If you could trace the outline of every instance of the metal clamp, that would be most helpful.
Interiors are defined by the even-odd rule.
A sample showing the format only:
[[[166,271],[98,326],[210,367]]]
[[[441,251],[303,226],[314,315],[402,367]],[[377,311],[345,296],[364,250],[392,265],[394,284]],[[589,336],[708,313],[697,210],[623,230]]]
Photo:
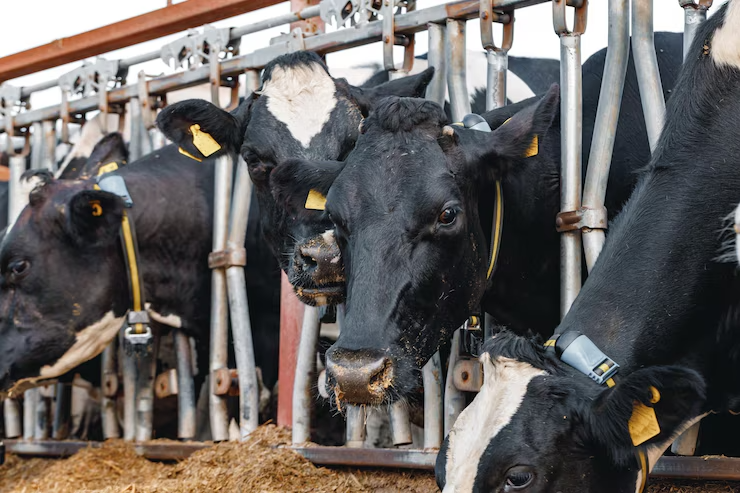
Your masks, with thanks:
[[[575,211],[559,212],[556,217],[556,230],[561,233],[569,231],[573,231],[581,229],[607,229],[608,225],[608,216],[606,207],[602,207],[598,209],[593,209],[583,207]]]
[[[238,248],[236,249],[229,249],[213,252],[210,253],[208,259],[208,265],[210,269],[225,269],[234,266],[246,266],[246,248]]]
[[[503,24],[503,39],[500,47],[496,45],[493,35],[493,23],[495,15],[493,11],[493,0],[480,0],[480,19],[481,41],[484,49],[488,51],[503,52],[508,52],[511,48],[513,44],[514,28],[514,11],[510,12],[508,22]]]
[[[149,325],[144,325],[143,332],[136,332],[136,328],[130,325],[124,329],[123,350],[128,355],[145,355],[151,353],[153,346],[153,334]],[[135,314],[139,312],[131,312]]]
[[[230,28],[215,28],[206,24],[201,32],[194,28],[188,31],[188,35],[171,42],[162,47],[160,51],[160,58],[170,67],[174,61],[175,67],[188,68],[193,69],[209,62],[209,54],[213,52],[222,53],[226,56],[237,52],[241,39],[230,40]]]
[[[587,16],[588,0],[583,0],[579,6],[574,6],[574,26],[571,31],[568,27],[566,17],[566,0],[552,0],[553,12],[553,26],[556,34],[560,36],[567,35],[581,35],[585,33],[587,21]]]
[[[483,334],[481,321],[481,317],[477,315],[471,315],[465,322],[461,328],[460,341],[460,355],[465,356],[469,356],[477,358],[480,354],[481,349],[483,342]]]
[[[415,35],[411,34],[397,37],[395,31],[395,12],[404,9],[407,13],[415,10],[416,0],[383,0],[380,9],[373,8],[372,4],[367,5],[367,10],[371,12],[382,16],[382,34],[384,66],[385,70],[392,71],[399,71],[405,73],[410,72],[413,66],[414,59]],[[396,44],[400,44],[404,46],[404,56],[402,65],[400,68],[396,66],[393,54],[393,48]]]
[[[320,3],[320,18],[326,23],[334,23],[338,26],[344,25],[348,18],[354,21],[354,15],[360,11],[360,0],[322,0]]]

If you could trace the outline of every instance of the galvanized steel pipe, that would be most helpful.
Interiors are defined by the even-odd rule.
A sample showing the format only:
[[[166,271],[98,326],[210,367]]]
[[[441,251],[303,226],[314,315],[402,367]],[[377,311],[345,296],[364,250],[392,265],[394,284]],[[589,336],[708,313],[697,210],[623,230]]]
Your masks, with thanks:
[[[632,24],[632,50],[646,125],[649,143],[651,151],[655,149],[662,129],[665,115],[665,104],[654,44],[653,21],[653,0],[632,0],[631,14]]]
[[[10,175],[9,194],[8,224],[13,224],[20,213],[28,202],[28,196],[23,191],[20,180],[21,175],[26,171],[26,164],[25,157],[21,156],[10,156],[9,161]]]
[[[120,437],[120,433],[116,409],[116,397],[118,389],[118,377],[116,361],[116,346],[114,340],[103,351],[101,360],[102,372],[102,381],[101,416],[104,439],[116,438]],[[133,430],[130,437],[129,440],[133,439]]]
[[[346,411],[346,418],[347,422],[345,446],[352,448],[362,448],[364,445],[365,437],[366,411],[364,406],[348,405]]]
[[[435,73],[426,90],[426,99],[433,101],[444,107],[447,89],[446,80],[447,73],[446,66],[445,26],[440,24],[430,23],[428,26],[428,36],[429,40],[428,55],[428,66],[435,68]]]
[[[424,441],[423,445],[424,449],[438,449],[441,445],[443,438],[443,412],[442,387],[440,355],[437,351],[422,369],[424,392]]]
[[[397,446],[412,444],[413,440],[410,425],[409,413],[408,410],[407,403],[403,401],[395,401],[390,407],[390,420],[393,444]]]
[[[608,21],[609,26],[607,51],[591,148],[589,157],[583,196],[583,208],[597,210],[603,208],[605,199],[625,79],[629,56],[629,0],[609,0]],[[604,244],[605,233],[603,228],[583,228],[582,238],[587,268],[590,272]]]
[[[8,398],[3,401],[3,412],[5,435],[6,438],[19,438],[22,434],[21,413],[19,400]]]
[[[192,352],[189,337],[181,331],[176,329],[173,332],[175,347],[177,370],[178,398],[178,438],[182,440],[193,440],[196,435],[196,408],[195,385],[193,377],[193,371]]]
[[[153,415],[154,393],[154,383],[156,375],[156,359],[159,333],[154,333],[154,349],[150,354],[144,355],[134,356],[135,363],[137,367],[136,398],[136,442],[142,442],[153,439]]]
[[[451,113],[453,121],[458,122],[462,121],[463,117],[471,112],[471,106],[466,81],[466,55],[465,32],[465,21],[454,19],[447,19],[447,43],[446,47],[447,65],[447,81]]]
[[[210,359],[209,366],[211,374],[210,383],[209,407],[212,438],[215,442],[228,440],[229,436],[228,430],[229,420],[227,405],[227,397],[216,394],[217,382],[216,371],[228,368],[228,326],[227,287],[225,271],[223,268],[212,269],[211,297],[210,338]],[[233,170],[232,157],[227,153],[218,157],[215,164],[213,247],[214,252],[222,251],[226,248]]]
[[[506,80],[508,68],[508,53],[504,51],[487,50],[487,78],[486,101],[486,111],[505,106],[507,101],[506,96]]]
[[[315,380],[316,366],[316,353],[319,337],[320,328],[319,311],[318,307],[306,305],[304,311],[296,364],[295,379],[293,388],[292,409],[292,443],[299,444],[310,440],[311,409],[313,401],[313,384]],[[347,417],[348,422],[352,414],[348,408]],[[348,427],[348,441],[350,438],[350,432]]]
[[[52,431],[52,437],[56,440],[61,440],[69,438],[71,413],[72,387],[71,383],[60,383],[55,384],[55,400]]]
[[[47,394],[52,390],[47,386],[36,388],[36,413],[34,421],[34,427],[33,438],[36,440],[44,440],[49,439],[51,419],[51,397]]]
[[[460,342],[460,329],[456,329],[453,336],[448,364],[447,376],[445,384],[444,401],[444,436],[448,435],[456,419],[465,407],[466,403],[464,393],[455,387],[453,379],[454,369],[459,358]]]
[[[684,26],[683,49],[683,58],[685,59],[691,44],[700,25],[706,21],[707,17],[707,12],[713,3],[712,0],[679,0],[679,4],[684,10]]]
[[[123,437],[125,441],[134,441],[136,437],[137,408],[136,404],[137,394],[137,382],[139,369],[136,360],[133,355],[127,355],[125,351],[121,351],[123,384],[123,396],[124,400],[123,411]],[[115,421],[115,404],[112,411],[112,417]],[[121,343],[118,347],[122,347],[123,339],[123,331],[121,331]],[[111,427],[112,429],[113,424],[107,423],[106,428]]]
[[[38,388],[32,388],[24,392],[23,409],[23,436],[24,440],[33,440],[34,438],[36,417],[36,409],[38,401]]]

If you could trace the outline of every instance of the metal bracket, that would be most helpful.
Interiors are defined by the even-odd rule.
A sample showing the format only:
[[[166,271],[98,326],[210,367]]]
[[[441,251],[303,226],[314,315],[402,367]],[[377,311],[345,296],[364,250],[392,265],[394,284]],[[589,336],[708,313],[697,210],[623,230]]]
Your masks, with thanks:
[[[121,81],[125,77],[127,69],[120,70],[118,60],[107,60],[102,58],[98,58],[93,62],[86,62],[81,66],[59,77],[58,84],[61,89],[71,94],[79,94],[83,96],[106,91],[108,83]]]
[[[400,13],[403,9],[407,13],[415,10],[416,4],[416,0],[383,0],[379,10],[372,3],[367,5],[367,11],[377,16],[382,15],[382,34],[384,66],[385,70],[407,73],[412,69],[414,60],[415,35],[412,34],[400,36],[396,36],[395,29],[395,14]],[[396,44],[400,44],[404,46],[404,57],[402,65],[400,68],[396,66],[393,54],[393,48]]]
[[[682,8],[687,9],[692,8],[696,10],[708,10],[713,5],[713,0],[679,0],[679,4]]]
[[[553,12],[553,26],[556,34],[560,36],[567,35],[581,35],[585,33],[587,21],[587,16],[588,0],[584,0],[580,6],[574,7],[574,26],[571,31],[568,27],[566,17],[566,0],[552,0]]]
[[[343,25],[349,18],[354,23],[354,15],[360,11],[361,0],[322,0],[320,3],[320,18],[326,23],[334,23],[339,26]]]
[[[28,101],[22,97],[22,88],[5,83],[0,86],[0,116],[2,116],[5,122],[5,130],[8,137],[7,153],[12,156],[16,154],[12,139],[15,135],[15,129],[14,116],[24,108],[28,107]],[[30,137],[26,131],[26,147],[29,147],[28,137]],[[26,155],[26,149],[22,155]]]
[[[230,40],[230,28],[215,28],[206,24],[201,31],[194,29],[189,30],[187,36],[178,39],[163,46],[160,51],[160,58],[170,67],[173,61],[175,68],[179,67],[193,69],[209,62],[209,56],[212,51],[223,53],[224,58],[231,54],[238,53],[240,39]]]
[[[230,395],[232,396],[239,395],[238,378],[238,369],[220,368],[211,372],[211,376],[213,383],[212,389],[214,395]]]
[[[157,376],[155,380],[155,394],[157,398],[162,399],[173,395],[177,395],[179,391],[177,371],[175,368],[171,368]]]
[[[514,10],[509,13],[509,21],[503,24],[503,38],[501,46],[496,45],[493,35],[493,21],[494,17],[493,6],[493,0],[480,0],[480,19],[481,41],[484,49],[488,51],[502,52],[505,53],[509,51],[513,45],[514,29]]]
[[[222,268],[225,269],[234,266],[246,266],[246,248],[239,248],[237,249],[228,249],[220,251],[210,252],[208,259],[208,265],[210,269],[218,269]]]
[[[292,31],[270,39],[269,46],[285,46],[288,52],[305,51],[305,36],[301,28],[294,28]]]
[[[583,207],[578,210],[562,212],[558,213],[556,217],[556,230],[560,233],[582,229],[607,229],[608,225],[608,216],[606,206],[599,209],[592,209]]]

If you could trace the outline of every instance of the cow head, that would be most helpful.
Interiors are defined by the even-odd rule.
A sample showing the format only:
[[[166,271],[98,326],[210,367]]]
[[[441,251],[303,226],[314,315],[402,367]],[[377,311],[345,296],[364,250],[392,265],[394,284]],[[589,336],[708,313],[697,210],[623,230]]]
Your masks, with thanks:
[[[197,124],[225,148],[239,151],[247,164],[261,209],[268,217],[263,232],[273,252],[303,302],[309,304],[340,303],[344,295],[344,278],[335,242],[325,240],[333,226],[323,212],[323,203],[330,184],[325,180],[327,173],[317,178],[303,175],[293,176],[295,169],[282,164],[292,158],[319,160],[342,160],[354,146],[361,121],[379,98],[387,95],[422,96],[433,74],[433,68],[417,75],[395,80],[373,88],[360,88],[349,85],[344,79],[333,79],[320,58],[312,52],[298,52],[276,58],[264,68],[261,87],[233,112],[228,113],[203,100],[189,100],[171,105],[161,112],[157,120],[159,126],[168,138],[199,159],[205,157],[193,143],[190,127]]]
[[[555,86],[545,97],[515,114],[508,122],[490,133],[447,126],[444,111],[434,102],[408,98],[386,98],[363,123],[363,132],[328,194],[326,210],[335,225],[335,237],[340,248],[347,278],[346,314],[340,337],[327,353],[327,384],[339,401],[364,404],[378,404],[402,398],[417,387],[421,368],[438,348],[473,311],[487,288],[488,246],[479,215],[479,195],[493,193],[494,181],[528,166],[523,158],[535,135],[545,136],[558,106],[558,92]]]
[[[25,379],[36,380],[56,377],[99,354],[121,328],[128,298],[126,275],[118,237],[124,203],[120,198],[107,192],[93,190],[90,182],[62,180],[54,180],[48,175],[30,194],[28,204],[7,232],[0,245],[0,391],[5,391],[12,383]],[[120,279],[116,284],[110,279]]]
[[[652,467],[665,449],[686,426],[699,416],[705,399],[705,382],[694,370],[673,366],[659,366],[643,368],[625,376],[617,374],[615,387],[600,386],[560,361],[536,342],[504,331],[488,342],[480,359],[484,373],[484,382],[480,392],[457,419],[438,456],[436,468],[437,481],[441,489],[454,492],[491,491],[518,492],[561,491],[635,493],[643,482],[643,467]],[[649,465],[641,466],[641,455]]]

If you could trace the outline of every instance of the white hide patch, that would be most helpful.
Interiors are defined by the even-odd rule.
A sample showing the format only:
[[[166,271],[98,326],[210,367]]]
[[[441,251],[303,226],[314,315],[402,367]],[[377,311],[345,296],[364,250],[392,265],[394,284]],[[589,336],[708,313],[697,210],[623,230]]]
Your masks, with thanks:
[[[177,315],[173,314],[163,315],[151,309],[151,303],[146,303],[145,307],[151,319],[161,324],[178,329],[182,328],[182,322],[181,318]]]
[[[275,66],[271,74],[271,78],[264,82],[261,92],[262,96],[267,96],[267,108],[274,117],[285,124],[293,137],[301,143],[303,147],[308,147],[312,138],[320,132],[329,119],[331,113],[337,103],[335,92],[336,88],[332,79],[319,64],[313,63],[289,68]]]
[[[720,28],[715,31],[711,45],[711,56],[714,62],[719,65],[728,65],[736,68],[740,68],[740,2],[733,1],[729,3],[725,16],[724,23]]]
[[[446,468],[446,481],[444,492],[451,493],[471,492],[475,480],[481,456],[495,436],[509,423],[521,405],[531,380],[538,376],[545,375],[545,371],[536,368],[527,363],[508,358],[498,358],[493,363],[489,354],[483,354],[480,359],[484,372],[484,382],[480,391],[473,401],[459,416],[449,434]]]

